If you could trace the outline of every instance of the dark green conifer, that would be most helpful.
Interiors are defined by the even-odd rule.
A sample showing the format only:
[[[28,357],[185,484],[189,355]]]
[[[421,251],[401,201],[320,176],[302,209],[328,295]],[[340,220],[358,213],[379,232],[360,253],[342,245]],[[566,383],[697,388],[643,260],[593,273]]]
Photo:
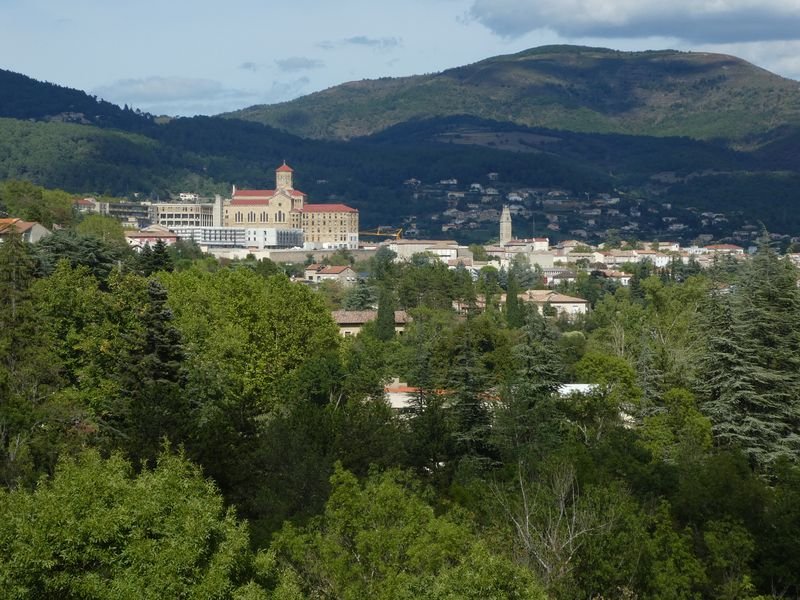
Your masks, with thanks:
[[[394,338],[395,332],[395,307],[394,292],[387,286],[385,285],[380,288],[378,303],[378,309],[376,323],[376,336],[380,339],[386,341]]]

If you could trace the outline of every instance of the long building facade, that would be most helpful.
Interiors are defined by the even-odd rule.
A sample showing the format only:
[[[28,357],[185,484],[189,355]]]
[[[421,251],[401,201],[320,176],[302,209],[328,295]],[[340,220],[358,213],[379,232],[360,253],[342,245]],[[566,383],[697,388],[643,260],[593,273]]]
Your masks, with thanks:
[[[221,197],[217,196],[214,203],[184,202],[153,203],[149,205],[149,217],[152,223],[158,224],[172,229],[177,228],[218,227],[222,227],[223,202]]]

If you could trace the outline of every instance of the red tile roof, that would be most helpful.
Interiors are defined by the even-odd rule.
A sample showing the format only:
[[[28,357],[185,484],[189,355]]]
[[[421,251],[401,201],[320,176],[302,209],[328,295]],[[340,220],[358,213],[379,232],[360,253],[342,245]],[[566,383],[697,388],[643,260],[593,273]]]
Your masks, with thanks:
[[[276,195],[276,190],[236,190],[231,201],[231,206],[244,206],[269,204],[270,200]],[[306,194],[298,190],[285,190],[291,196],[297,198],[305,198]]]
[[[319,269],[319,274],[323,275],[328,274],[340,274],[349,269],[352,270],[350,266],[327,266],[320,270]]]
[[[305,204],[303,208],[303,212],[312,212],[316,213],[331,212],[340,212],[357,213],[357,210],[343,204]]]
[[[37,222],[28,222],[18,218],[2,218],[0,221],[0,233],[6,232],[13,226],[17,232],[22,233],[26,232],[34,226]]]
[[[285,161],[284,161],[283,165],[282,165],[276,169],[276,172],[293,172],[293,169],[287,165]]]
[[[238,196],[247,197],[255,196],[262,197],[270,197],[275,194],[275,190],[255,189],[237,189],[233,195],[234,199]]]
[[[136,231],[129,231],[124,233],[126,238],[141,239],[157,239],[170,240],[174,239],[177,240],[177,235],[171,232],[158,232]]]
[[[242,189],[241,189],[239,189],[233,194],[233,198],[242,197],[251,198],[249,197],[268,198],[273,196],[278,192],[275,190]],[[282,190],[295,197],[302,196],[306,196],[306,194],[298,190],[291,189],[293,190]]]

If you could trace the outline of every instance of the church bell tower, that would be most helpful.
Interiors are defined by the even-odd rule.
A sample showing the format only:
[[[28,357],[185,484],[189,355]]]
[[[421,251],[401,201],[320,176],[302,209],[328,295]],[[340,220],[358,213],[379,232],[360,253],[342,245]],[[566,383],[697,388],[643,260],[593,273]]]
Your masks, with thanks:
[[[293,170],[284,161],[282,166],[278,167],[276,170],[276,191],[281,190],[293,190],[293,183],[292,179],[293,175]]]
[[[507,245],[512,239],[512,223],[510,211],[508,206],[504,204],[500,219],[500,245],[503,246]]]

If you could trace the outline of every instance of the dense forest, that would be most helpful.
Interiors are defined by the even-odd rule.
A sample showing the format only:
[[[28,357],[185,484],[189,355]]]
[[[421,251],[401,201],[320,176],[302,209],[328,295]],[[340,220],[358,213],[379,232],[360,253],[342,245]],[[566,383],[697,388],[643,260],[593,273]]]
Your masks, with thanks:
[[[795,268],[764,243],[747,263],[722,261],[706,272],[677,263],[661,271],[642,263],[624,289],[588,272],[561,290],[591,300],[590,314],[571,321],[515,301],[518,291],[540,285],[540,273],[517,261],[507,272],[484,268],[477,281],[425,254],[399,264],[386,248],[356,268],[370,275],[350,290],[327,284],[316,290],[287,278],[288,266],[252,259],[222,263],[185,244],[130,252],[117,223],[94,215],[31,245],[9,235],[0,248],[0,584],[7,598],[557,598],[682,599],[796,598],[800,593],[800,296]],[[379,317],[356,337],[341,338],[329,310],[376,307]],[[389,407],[383,388],[394,376],[416,388],[412,405],[400,412]],[[392,314],[400,308],[414,318],[403,335],[395,335]],[[559,387],[568,382],[595,384],[586,394],[563,395]],[[332,260],[352,261],[345,251]]]

